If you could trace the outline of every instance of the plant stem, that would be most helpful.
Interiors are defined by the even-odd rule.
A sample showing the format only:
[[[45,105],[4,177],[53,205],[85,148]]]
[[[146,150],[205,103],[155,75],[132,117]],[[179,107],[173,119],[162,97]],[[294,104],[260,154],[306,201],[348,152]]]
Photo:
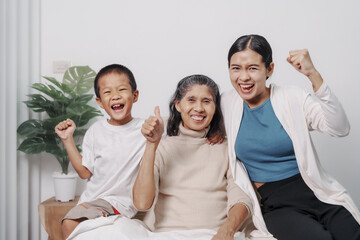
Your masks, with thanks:
[[[68,174],[69,157],[68,156],[62,159],[62,170],[64,174]]]

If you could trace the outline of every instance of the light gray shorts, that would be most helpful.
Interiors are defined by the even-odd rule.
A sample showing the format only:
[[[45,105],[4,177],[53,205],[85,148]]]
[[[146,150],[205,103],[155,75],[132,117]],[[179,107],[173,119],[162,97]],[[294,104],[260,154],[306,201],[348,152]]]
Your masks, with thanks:
[[[83,218],[92,219],[103,216],[106,217],[110,215],[112,215],[121,214],[114,208],[113,208],[111,204],[106,201],[102,199],[98,199],[90,202],[84,202],[80,204],[77,205],[68,212],[62,220],[62,221],[66,219],[74,219],[72,220]]]

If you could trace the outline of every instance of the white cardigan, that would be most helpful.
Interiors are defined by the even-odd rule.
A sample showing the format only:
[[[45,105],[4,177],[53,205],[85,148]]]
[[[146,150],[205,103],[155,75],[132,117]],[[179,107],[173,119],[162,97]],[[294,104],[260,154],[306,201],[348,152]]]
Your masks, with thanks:
[[[308,93],[297,87],[282,87],[271,84],[270,98],[275,114],[291,139],[293,143],[295,153],[299,169],[302,177],[308,186],[312,189],[319,200],[331,204],[343,205],[353,216],[360,224],[360,216],[359,211],[343,186],[338,183],[335,179],[326,174],[320,163],[313,144],[311,138],[309,131],[316,130],[330,134],[330,135],[339,137],[348,135],[350,126],[344,111],[340,103],[327,85],[324,82],[315,94]],[[253,222],[257,230],[251,231],[251,237],[258,239],[273,239],[272,235],[268,232],[262,216],[259,203],[255,192],[251,183],[244,165],[236,159],[235,146],[236,137],[239,129],[243,112],[243,100],[234,89],[222,94],[221,105],[224,116],[225,126],[227,134],[230,166],[236,183],[252,198],[254,208]]]

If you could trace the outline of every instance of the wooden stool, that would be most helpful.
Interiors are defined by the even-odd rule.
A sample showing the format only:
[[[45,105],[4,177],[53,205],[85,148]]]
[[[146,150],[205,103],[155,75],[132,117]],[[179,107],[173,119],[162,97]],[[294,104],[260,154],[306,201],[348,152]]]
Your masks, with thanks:
[[[48,240],[63,240],[61,229],[61,222],[62,218],[66,215],[68,211],[74,207],[77,203],[79,199],[79,195],[75,197],[74,201],[66,202],[59,202],[55,200],[55,197],[50,198],[47,200],[40,203],[38,207],[39,216],[40,216],[41,223],[45,229],[49,236]]]

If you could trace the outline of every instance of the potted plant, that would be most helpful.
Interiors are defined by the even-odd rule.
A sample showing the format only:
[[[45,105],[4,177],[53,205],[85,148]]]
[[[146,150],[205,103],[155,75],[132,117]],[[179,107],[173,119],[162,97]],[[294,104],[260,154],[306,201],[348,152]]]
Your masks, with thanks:
[[[93,98],[93,94],[87,94],[92,88],[96,72],[88,66],[73,66],[66,71],[61,82],[52,77],[43,77],[52,84],[34,83],[31,88],[38,90],[42,94],[29,94],[29,100],[24,102],[28,108],[35,112],[45,112],[47,115],[43,120],[31,119],[24,122],[18,127],[17,132],[23,139],[18,148],[18,150],[28,154],[38,154],[44,152],[52,154],[61,166],[61,174],[53,174],[54,180],[61,179],[68,177],[75,179],[75,182],[70,199],[68,196],[63,197],[59,196],[57,189],[57,184],[55,181],[55,190],[56,200],[65,201],[73,200],[75,195],[75,187],[77,174],[69,173],[69,158],[61,140],[54,131],[55,126],[61,121],[70,118],[75,122],[77,128],[74,134],[74,139],[80,152],[80,142],[86,131],[85,125],[93,118],[102,115],[100,111],[89,105],[89,101]]]

